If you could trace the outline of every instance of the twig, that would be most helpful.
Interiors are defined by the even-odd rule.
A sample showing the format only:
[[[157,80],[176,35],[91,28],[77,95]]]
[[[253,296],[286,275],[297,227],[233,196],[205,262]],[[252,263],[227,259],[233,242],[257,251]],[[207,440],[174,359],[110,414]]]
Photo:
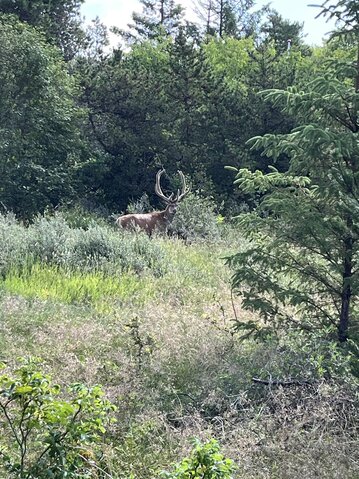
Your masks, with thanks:
[[[5,213],[9,213],[9,210],[6,206],[1,200],[0,203],[3,208],[5,212]]]
[[[272,386],[270,385],[277,386],[281,386],[286,387],[294,385],[302,386],[306,385],[310,385],[314,382],[307,380],[294,379],[290,380],[284,380],[272,379],[266,380],[258,378],[252,377],[252,382],[257,383]]]

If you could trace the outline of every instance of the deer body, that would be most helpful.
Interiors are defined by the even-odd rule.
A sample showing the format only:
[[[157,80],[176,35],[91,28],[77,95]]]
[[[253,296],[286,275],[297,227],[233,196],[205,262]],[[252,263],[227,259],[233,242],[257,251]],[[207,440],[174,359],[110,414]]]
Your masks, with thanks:
[[[165,232],[172,221],[176,213],[178,204],[190,190],[186,188],[186,184],[184,176],[182,172],[179,172],[183,186],[182,194],[178,191],[175,198],[173,192],[168,198],[164,195],[160,186],[160,178],[164,171],[165,170],[159,170],[156,176],[156,181],[155,192],[167,205],[163,211],[158,211],[149,213],[137,214],[129,214],[121,216],[116,220],[116,225],[126,229],[135,229],[137,228],[146,232],[150,237],[155,230]]]

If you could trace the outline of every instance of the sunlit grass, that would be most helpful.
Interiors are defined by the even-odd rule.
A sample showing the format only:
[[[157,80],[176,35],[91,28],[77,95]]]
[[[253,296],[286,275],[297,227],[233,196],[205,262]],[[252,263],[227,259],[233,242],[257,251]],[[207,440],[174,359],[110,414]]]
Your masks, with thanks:
[[[73,271],[46,265],[37,264],[27,271],[11,271],[3,281],[2,286],[7,292],[29,298],[38,298],[44,300],[50,300],[62,302],[68,304],[81,303],[93,306],[100,311],[106,311],[115,302],[119,304],[129,301],[140,304],[154,295],[154,289],[150,281],[135,274],[125,273],[118,276],[108,276],[100,272],[83,273],[78,271]]]
[[[181,241],[161,239],[156,240],[160,248],[164,250],[170,259],[168,271],[162,276],[154,275],[150,272],[139,274],[131,271],[120,273],[115,275],[96,270],[83,272],[78,268],[64,268],[43,263],[30,264],[24,268],[13,268],[0,283],[3,290],[11,294],[21,296],[28,299],[35,298],[68,304],[81,304],[93,307],[100,312],[109,312],[124,303],[141,306],[152,301],[155,296],[161,301],[169,302],[173,299],[182,303],[195,304],[199,306],[212,298],[219,285],[229,284],[229,272],[225,266],[218,247],[205,245],[195,245],[187,246]]]

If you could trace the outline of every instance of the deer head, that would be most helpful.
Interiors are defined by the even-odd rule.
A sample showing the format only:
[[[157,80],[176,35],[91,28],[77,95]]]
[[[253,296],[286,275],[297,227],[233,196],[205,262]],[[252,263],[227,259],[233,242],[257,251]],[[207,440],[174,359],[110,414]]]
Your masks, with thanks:
[[[168,198],[163,193],[160,184],[161,177],[165,170],[163,169],[158,171],[156,175],[156,179],[155,192],[159,198],[161,198],[163,202],[167,205],[164,211],[165,217],[171,222],[177,210],[178,205],[186,195],[190,191],[186,186],[186,181],[182,171],[178,171],[181,180],[182,186],[182,191],[178,190],[176,196],[173,192]]]
[[[173,192],[169,196],[165,196],[160,185],[161,177],[165,171],[164,169],[158,171],[156,175],[155,192],[160,199],[166,204],[166,208],[162,211],[157,211],[144,214],[132,214],[121,216],[116,220],[116,224],[124,228],[131,229],[138,228],[151,235],[154,230],[166,231],[168,226],[174,218],[178,205],[189,192],[189,187],[187,189],[185,177],[181,171],[178,172],[180,177],[182,186],[181,191],[177,190],[176,196]]]

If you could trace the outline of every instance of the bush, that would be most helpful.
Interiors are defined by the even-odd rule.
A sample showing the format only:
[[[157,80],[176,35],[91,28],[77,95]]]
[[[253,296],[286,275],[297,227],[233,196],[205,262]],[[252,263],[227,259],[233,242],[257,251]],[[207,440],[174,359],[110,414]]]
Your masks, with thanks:
[[[81,228],[86,230],[91,226],[96,225],[106,226],[108,222],[105,218],[109,218],[109,212],[106,208],[98,206],[97,207],[89,202],[88,203],[80,204],[73,206],[69,208],[60,208],[61,215],[69,226],[72,228]]]
[[[60,213],[52,217],[38,217],[33,224],[26,228],[20,224],[11,216],[0,216],[0,272],[4,278],[10,271],[29,268],[36,263],[65,267],[71,270],[91,271],[117,275],[129,271],[140,273],[146,270],[150,270],[156,275],[162,275],[167,267],[167,259],[163,249],[145,235],[134,235],[124,231],[115,230],[109,227],[93,224],[86,230],[79,228],[71,228]]]
[[[28,239],[27,230],[22,225],[18,223],[13,215],[0,215],[0,274],[4,278],[10,269],[17,269],[23,266],[28,250]]]
[[[66,258],[63,258],[63,264],[75,269],[100,271],[109,274],[117,274],[123,272],[132,271],[136,273],[140,273],[146,270],[150,270],[154,275],[162,275],[167,268],[167,259],[164,252],[160,246],[152,241],[144,234],[135,235],[124,231],[115,231],[109,228],[94,225],[86,231],[82,230],[74,230],[71,244],[68,243]]]
[[[33,257],[34,260],[51,264],[61,264],[63,256],[64,258],[70,240],[73,235],[73,231],[67,223],[66,223],[61,215],[56,215],[52,217],[45,217],[39,216],[35,221],[28,229],[28,242],[27,246],[28,250],[28,255]]]
[[[0,470],[7,471],[7,479],[18,478],[38,479],[54,477],[81,478],[90,477],[101,451],[100,444],[109,420],[109,413],[114,410],[114,406],[104,398],[101,388],[97,386],[89,388],[81,384],[73,384],[69,389],[70,399],[59,399],[61,391],[59,386],[52,383],[51,378],[40,370],[40,360],[31,359],[22,361],[12,377],[5,375],[0,376],[0,415],[3,432],[0,436]]]
[[[145,192],[140,198],[129,203],[127,207],[127,213],[131,214],[136,213],[147,213],[153,210],[153,208],[150,203],[148,195]]]
[[[218,442],[213,439],[204,444],[197,440],[194,441],[194,446],[189,457],[182,460],[181,463],[175,465],[172,472],[163,472],[161,477],[168,479],[231,479],[235,468],[232,460],[224,457],[220,452],[220,448]]]
[[[220,222],[215,212],[215,204],[209,199],[203,198],[194,193],[189,193],[187,197],[182,201],[169,230],[174,234],[189,240],[207,239],[212,240],[218,240],[220,237]]]

